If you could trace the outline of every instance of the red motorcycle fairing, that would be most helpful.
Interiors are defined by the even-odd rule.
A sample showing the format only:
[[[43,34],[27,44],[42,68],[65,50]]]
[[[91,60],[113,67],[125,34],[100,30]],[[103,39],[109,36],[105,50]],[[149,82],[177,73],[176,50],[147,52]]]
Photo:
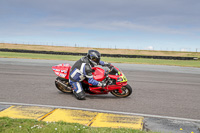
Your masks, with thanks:
[[[61,64],[53,66],[52,69],[55,73],[57,76],[67,79],[69,79],[69,75],[71,67],[70,64],[64,63],[65,64]]]
[[[127,84],[127,82],[121,82],[123,83],[119,82],[116,82],[116,85],[108,85],[105,87],[104,88],[100,87],[95,87],[91,85],[89,87],[91,92],[99,94],[107,94],[109,92],[117,89],[119,93],[122,93],[122,89],[121,91],[122,86],[128,85]],[[106,78],[105,74],[105,70],[101,68],[97,67],[94,67],[91,69],[96,70],[91,74],[93,74],[93,78],[98,81],[102,81]],[[111,74],[107,75],[112,79],[115,79],[117,81],[117,79],[121,76],[122,76],[121,72],[120,75],[109,75]],[[118,71],[120,71],[119,69],[115,67]]]
[[[92,73],[94,79],[98,81],[101,81],[105,79],[105,70],[101,68],[97,67],[95,67],[91,68],[95,71]]]

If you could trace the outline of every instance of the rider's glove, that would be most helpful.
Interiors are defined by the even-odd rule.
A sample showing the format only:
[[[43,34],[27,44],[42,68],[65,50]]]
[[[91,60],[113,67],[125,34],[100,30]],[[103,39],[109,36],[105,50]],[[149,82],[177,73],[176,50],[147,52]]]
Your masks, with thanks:
[[[110,66],[108,68],[111,70],[113,67],[114,66],[110,64]]]
[[[110,64],[112,63],[108,63],[104,65],[106,66],[110,69],[114,66]]]

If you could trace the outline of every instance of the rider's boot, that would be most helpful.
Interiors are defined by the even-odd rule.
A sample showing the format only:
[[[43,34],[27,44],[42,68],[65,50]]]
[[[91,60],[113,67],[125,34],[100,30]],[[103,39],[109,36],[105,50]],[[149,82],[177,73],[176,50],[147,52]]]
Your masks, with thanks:
[[[75,96],[78,100],[85,100],[85,93],[86,92],[82,91],[78,93],[77,94],[74,90],[73,92]]]

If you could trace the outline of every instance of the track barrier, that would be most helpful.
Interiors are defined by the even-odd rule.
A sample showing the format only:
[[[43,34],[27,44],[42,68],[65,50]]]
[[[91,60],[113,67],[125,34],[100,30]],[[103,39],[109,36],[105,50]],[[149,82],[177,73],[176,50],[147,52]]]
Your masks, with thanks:
[[[174,60],[198,60],[198,58],[196,57],[183,57],[167,56],[153,56],[137,55],[132,55],[116,54],[101,54],[102,57],[108,57],[123,58],[142,58],[155,59],[159,59]],[[63,52],[47,51],[40,51],[30,50],[14,49],[0,49],[0,51],[5,52],[13,52],[26,53],[30,53],[45,54],[61,55],[69,55],[82,56],[86,56],[86,53],[77,53],[67,52]]]

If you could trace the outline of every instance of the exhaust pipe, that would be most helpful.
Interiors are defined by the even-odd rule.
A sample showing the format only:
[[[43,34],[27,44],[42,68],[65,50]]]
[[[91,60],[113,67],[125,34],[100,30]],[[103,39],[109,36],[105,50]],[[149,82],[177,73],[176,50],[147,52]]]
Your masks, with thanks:
[[[65,84],[60,80],[56,79],[55,81],[59,83],[60,84],[65,87],[65,89],[72,91],[72,89],[69,85]],[[68,82],[68,84],[69,84],[69,83]]]

